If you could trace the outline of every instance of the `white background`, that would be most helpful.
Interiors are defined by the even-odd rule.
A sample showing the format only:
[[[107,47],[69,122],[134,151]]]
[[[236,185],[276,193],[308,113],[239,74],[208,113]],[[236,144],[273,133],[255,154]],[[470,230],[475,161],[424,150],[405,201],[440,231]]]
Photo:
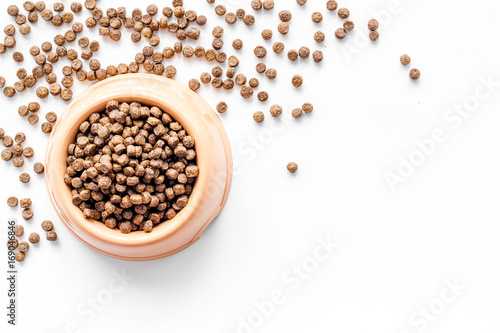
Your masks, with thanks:
[[[229,27],[204,0],[185,0],[185,6],[209,17],[198,44],[209,48],[213,26],[224,26],[225,52],[237,55],[241,62],[238,72],[260,79],[260,89],[270,92],[268,103],[243,100],[236,89],[230,92],[203,86],[198,92],[214,106],[222,99],[229,103],[229,111],[221,117],[230,138],[237,168],[228,205],[195,245],[174,256],[152,262],[128,262],[109,258],[86,247],[65,228],[52,209],[42,177],[32,172],[33,162],[43,160],[47,136],[40,132],[40,123],[32,127],[16,113],[18,106],[37,99],[33,88],[9,100],[2,96],[1,125],[11,136],[22,129],[27,135],[26,144],[35,148],[35,157],[22,168],[32,174],[32,181],[25,186],[18,181],[20,170],[2,161],[0,208],[2,218],[1,243],[6,244],[6,218],[17,218],[25,227],[26,233],[37,231],[44,237],[40,222],[51,218],[60,239],[53,244],[44,240],[31,248],[24,263],[19,265],[18,327],[6,325],[7,284],[3,277],[0,286],[2,327],[9,332],[133,332],[145,330],[179,332],[236,332],[242,320],[250,324],[238,332],[462,332],[497,332],[500,328],[500,292],[498,203],[500,182],[498,86],[461,122],[445,117],[455,105],[474,104],[476,89],[488,93],[480,78],[498,80],[500,3],[488,0],[466,1],[392,0],[338,1],[350,10],[356,29],[341,43],[332,34],[342,23],[337,14],[326,11],[325,0],[309,0],[303,8],[291,0],[277,0],[274,11],[253,13],[249,0],[218,0],[232,11],[242,7],[256,16],[256,24],[250,29],[240,21]],[[131,44],[128,30],[120,42],[107,42],[86,28],[83,34],[102,43],[96,56],[104,66],[132,61],[141,47]],[[427,140],[439,128],[446,138],[392,190],[385,178],[388,172],[396,173],[402,158],[422,156],[415,141]],[[27,38],[17,33],[18,49],[24,51],[26,68],[36,65],[27,50],[61,32],[40,19]],[[284,40],[287,50],[305,45],[323,51],[326,59],[319,65],[310,60],[290,64],[285,55],[272,54],[271,43]],[[177,58],[173,62],[178,70],[177,78],[184,83],[215,65],[198,59]],[[254,47],[260,44],[268,47],[267,65],[278,69],[278,77],[273,83],[255,72]],[[9,209],[4,202],[11,196],[32,197],[35,216],[29,223],[21,220],[21,209]],[[1,74],[13,85],[16,68],[10,50],[0,56]],[[288,36],[277,34],[279,10],[290,9],[293,15]],[[313,256],[321,241],[333,240],[340,246],[319,263]],[[381,37],[377,43],[366,42],[368,19],[379,17]],[[41,120],[49,110],[61,114],[66,104],[51,96],[42,103]],[[295,121],[290,111],[305,102],[314,103],[314,112]],[[130,13],[138,1],[98,1],[101,8],[126,5]],[[280,119],[271,119],[268,109],[275,102],[286,110]],[[305,83],[298,91],[289,83],[294,73],[303,75]],[[174,36],[162,31],[160,49],[177,41]],[[288,270],[304,263],[309,274],[299,278]],[[325,42],[317,46],[312,37],[319,28],[328,35]],[[423,75],[417,83],[408,78],[409,68],[418,67]],[[260,125],[251,120],[253,112],[263,110],[267,119]],[[272,41],[263,41],[259,33],[266,27],[275,31]],[[405,52],[413,58],[411,67],[401,66],[398,58]],[[234,38],[244,39],[245,47],[237,53],[230,45]],[[323,12],[324,22],[317,25],[309,19],[313,11]],[[124,271],[134,279],[120,285],[114,277]],[[289,161],[297,162],[300,170],[293,176],[285,168]],[[5,2],[0,11],[1,23],[10,23]],[[272,293],[283,292],[278,305],[269,306]],[[75,81],[75,95],[90,84]],[[60,79],[65,58],[54,67]],[[82,22],[89,14],[86,10],[75,17]],[[447,285],[455,283],[462,287],[454,293]],[[110,285],[121,286],[120,291],[111,294]],[[424,320],[419,311],[430,311]],[[254,303],[267,304],[263,311]],[[7,261],[3,250],[2,268]],[[150,3],[140,2],[143,10]]]

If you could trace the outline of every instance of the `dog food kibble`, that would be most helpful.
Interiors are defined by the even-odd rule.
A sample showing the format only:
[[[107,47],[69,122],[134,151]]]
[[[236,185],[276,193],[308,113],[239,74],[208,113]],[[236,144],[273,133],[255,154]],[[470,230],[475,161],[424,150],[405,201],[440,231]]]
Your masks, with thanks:
[[[287,164],[287,168],[290,173],[295,173],[297,171],[298,167],[298,166],[295,162],[291,162]]]
[[[46,233],[46,239],[49,241],[56,241],[57,239],[57,233],[52,231],[50,231]]]
[[[266,49],[262,46],[258,46],[254,49],[254,53],[257,58],[263,58],[265,57],[267,53]]]
[[[347,35],[346,30],[343,28],[338,28],[335,32],[335,36],[336,38],[342,40],[340,39],[344,39]]]
[[[278,26],[278,31],[280,34],[285,35],[289,32],[289,24],[286,22],[281,22]]]
[[[14,238],[15,239],[9,239],[7,242],[7,248],[12,251],[13,250],[17,248],[19,244],[18,240]]]
[[[28,239],[30,243],[35,244],[39,242],[40,241],[40,237],[38,233],[35,232],[30,234]]]
[[[282,114],[282,110],[281,106],[277,105],[272,105],[270,109],[270,112],[273,117],[277,117],[281,115]]]
[[[406,66],[406,65],[410,64],[411,60],[410,56],[406,55],[408,54],[403,54],[400,58],[401,63]]]
[[[44,171],[44,165],[42,164],[43,163],[37,162],[35,163],[33,168],[35,173],[40,174],[42,174]]]
[[[339,17],[343,19],[347,19],[349,17],[350,13],[348,9],[346,8],[340,8],[338,11],[338,13]]]
[[[379,36],[379,33],[376,31],[371,31],[369,35],[370,40],[374,42],[378,40]]]
[[[318,23],[320,23],[323,19],[323,17],[321,13],[319,12],[314,12],[311,17],[313,22]]]
[[[69,156],[65,181],[72,189],[73,203],[81,209],[85,218],[101,221],[110,228],[118,228],[124,233],[145,229],[145,222],[151,220],[155,225],[172,218],[188,203],[189,195],[182,193],[164,195],[180,187],[175,185],[195,184],[196,178],[187,175],[187,168],[197,168],[195,159],[194,140],[185,140],[188,135],[180,124],[156,106],[147,106],[136,102],[121,103],[112,100],[107,102],[104,111],[91,114],[87,120],[81,124],[77,139],[68,148]]]
[[[15,254],[15,260],[18,262],[22,262],[24,261],[26,256],[25,253],[18,251]]]
[[[218,103],[216,108],[219,113],[223,113],[227,111],[228,107],[227,103],[223,101],[222,101]]]
[[[25,198],[20,200],[20,207],[23,208],[27,208],[31,207],[32,203],[31,199],[29,198]]]
[[[319,31],[317,31],[314,35],[314,40],[319,43],[324,41],[325,39],[325,34],[323,32]]]
[[[303,59],[307,59],[309,57],[310,53],[310,49],[306,47],[301,47],[299,50],[298,55]]]
[[[268,100],[269,96],[267,92],[263,91],[262,91],[257,94],[257,98],[260,102],[264,102]]]
[[[18,247],[20,252],[25,253],[29,250],[29,243],[25,241],[21,242],[20,242]]]
[[[298,108],[296,108],[292,110],[292,116],[295,118],[299,118],[301,117],[303,113],[302,109]]]
[[[31,208],[27,208],[22,211],[22,215],[23,219],[28,220],[30,220],[33,216],[34,214]]]
[[[18,204],[18,199],[15,197],[9,197],[7,200],[7,205],[10,207],[16,207]]]
[[[283,52],[285,48],[285,47],[284,43],[280,42],[275,42],[273,45],[273,50],[274,52],[279,54]]]
[[[303,80],[302,76],[298,75],[294,75],[292,78],[292,85],[297,88],[301,87],[302,83],[303,85]]]
[[[248,98],[252,97],[253,93],[253,89],[251,87],[245,86],[241,88],[240,95],[244,98],[248,99]]]
[[[261,33],[262,38],[266,40],[268,40],[272,38],[273,34],[272,30],[270,29],[264,29]]]
[[[30,175],[27,173],[22,173],[21,175],[20,173],[19,180],[23,183],[28,183],[30,180]]]
[[[310,103],[305,103],[302,105],[302,109],[304,113],[308,113],[307,114],[312,112],[313,110],[313,105]]]
[[[371,19],[370,21],[369,19],[368,25],[368,29],[372,31],[374,31],[378,29],[379,25],[378,21],[375,19]]]
[[[15,236],[20,237],[24,234],[24,227],[21,225],[16,225],[13,229],[13,231],[15,235]]]
[[[346,31],[350,31],[353,30],[355,25],[354,22],[348,20],[344,22],[343,26]]]
[[[47,220],[46,220],[42,222],[41,226],[44,231],[48,231],[47,232],[52,230],[53,228],[53,223],[51,221]]]
[[[253,113],[253,119],[258,123],[259,123],[263,122],[264,118],[264,113],[260,111]]]
[[[419,70],[415,68],[413,69],[411,69],[410,74],[409,73],[411,79],[415,80],[419,79],[421,74]]]
[[[276,78],[277,77],[277,73],[276,69],[272,68],[271,68],[267,70],[265,74],[267,78],[272,80]]]

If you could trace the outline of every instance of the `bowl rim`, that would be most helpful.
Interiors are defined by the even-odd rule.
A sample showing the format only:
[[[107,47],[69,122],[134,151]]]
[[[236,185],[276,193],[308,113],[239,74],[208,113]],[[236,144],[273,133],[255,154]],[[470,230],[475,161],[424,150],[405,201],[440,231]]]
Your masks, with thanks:
[[[74,235],[91,248],[110,256],[121,259],[136,260],[147,260],[161,258],[178,252],[188,247],[196,241],[212,220],[220,214],[228,198],[232,180],[232,155],[228,138],[222,123],[216,113],[200,95],[192,91],[180,82],[163,77],[145,73],[134,73],[112,77],[97,83],[87,88],[70,103],[58,120],[50,136],[45,160],[46,166],[45,180],[52,203],[62,221]],[[70,206],[64,205],[65,201],[57,200],[62,194],[71,197],[71,189],[65,184],[66,194],[56,193],[51,185],[53,173],[51,169],[52,164],[58,163],[51,160],[53,150],[59,128],[63,125],[70,128],[75,136],[78,131],[78,126],[74,123],[70,126],[65,123],[65,119],[72,118],[67,113],[79,111],[74,117],[85,119],[93,112],[97,112],[101,105],[112,98],[121,101],[136,101],[149,105],[155,105],[178,121],[195,140],[197,146],[197,164],[200,168],[200,172],[189,198],[187,206],[183,209],[171,220],[166,220],[155,226],[152,233],[147,233],[140,231],[123,234],[117,229],[111,229],[107,227],[100,221],[85,219],[81,210],[70,201]],[[188,98],[203,106],[205,110],[210,110],[225,150],[227,172],[222,199],[219,206],[196,233],[190,241],[175,249],[162,254],[149,256],[135,257],[124,256],[106,251],[91,244],[79,234],[73,225],[73,223],[93,237],[105,242],[110,242],[115,245],[130,247],[149,245],[165,240],[187,225],[194,214],[203,194],[206,190],[206,172],[203,159],[199,158],[199,150],[208,144],[201,140],[200,128],[195,129],[195,125],[189,121],[190,117],[176,109],[176,105],[167,105],[159,99],[155,99],[153,95],[146,96],[153,101],[146,101],[146,97],[132,94],[128,92],[103,96],[92,101],[90,106],[83,110],[77,104],[84,100],[93,92],[121,81],[129,80],[152,80],[166,83],[183,94],[187,94]],[[68,155],[67,150],[64,146],[60,156],[64,158],[64,169],[66,165],[65,160]],[[81,216],[70,214],[76,210]],[[63,208],[59,207],[61,201]]]

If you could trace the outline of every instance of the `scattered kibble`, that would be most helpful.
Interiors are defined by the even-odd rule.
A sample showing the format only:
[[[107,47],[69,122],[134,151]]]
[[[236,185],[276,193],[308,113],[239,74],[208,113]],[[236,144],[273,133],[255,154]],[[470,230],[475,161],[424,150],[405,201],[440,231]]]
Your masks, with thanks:
[[[264,118],[264,113],[260,111],[253,113],[253,119],[258,123],[259,123],[263,122]]]
[[[46,220],[42,222],[41,226],[44,231],[51,231],[53,228],[53,223],[51,221],[47,220]]]
[[[35,244],[39,242],[40,240],[40,235],[38,233],[34,232],[30,234],[28,239],[30,243]]]
[[[414,68],[410,70],[410,74],[409,74],[411,79],[415,80],[419,79],[421,74],[419,70],[415,68]]]
[[[49,241],[56,241],[57,239],[57,233],[52,231],[50,231],[46,233],[46,239]],[[125,222],[123,223],[128,223],[127,227],[128,226],[130,226],[130,222]]]
[[[10,207],[16,207],[18,204],[18,199],[15,197],[9,197],[7,200],[7,205]]]
[[[296,108],[292,110],[292,116],[295,118],[300,118],[302,116],[303,112],[301,108]]]
[[[368,29],[372,31],[374,31],[378,29],[379,25],[378,21],[375,19],[371,19],[370,21],[369,19],[368,25]]]
[[[216,108],[219,113],[223,113],[227,111],[228,107],[227,103],[223,101],[222,101],[218,103]]]
[[[297,171],[298,167],[297,163],[293,162],[291,162],[287,164],[287,168],[290,173],[295,173]]]
[[[21,173],[19,177],[19,180],[23,183],[28,183],[30,180],[30,175],[27,173]]]
[[[410,56],[406,55],[408,54],[404,54],[400,57],[400,61],[403,65],[407,66],[406,65],[410,64],[411,60]]]
[[[376,31],[371,31],[369,34],[369,36],[370,40],[374,42],[378,40],[379,36],[379,33]]]
[[[298,75],[294,75],[292,78],[292,85],[297,88],[301,87],[303,83],[303,79],[302,76]]]
[[[13,231],[15,235],[15,236],[20,237],[24,234],[24,227],[21,225],[15,225],[13,229]]]

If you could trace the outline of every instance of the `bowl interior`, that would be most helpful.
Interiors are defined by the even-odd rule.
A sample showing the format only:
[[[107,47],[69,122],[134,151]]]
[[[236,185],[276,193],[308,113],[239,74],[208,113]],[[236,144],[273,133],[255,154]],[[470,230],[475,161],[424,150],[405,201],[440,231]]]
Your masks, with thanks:
[[[201,134],[206,128],[205,119],[193,117],[190,113],[183,112],[188,106],[184,104],[168,103],[162,98],[156,99],[152,96],[145,96],[141,94],[136,94],[132,91],[128,92],[123,91],[116,94],[111,94],[109,99],[84,99],[84,103],[76,103],[69,106],[54,128],[54,131],[63,131],[64,139],[55,143],[60,151],[58,160],[47,161],[49,167],[57,168],[57,174],[62,180],[66,171],[67,148],[70,143],[74,142],[80,124],[87,119],[90,114],[104,110],[106,102],[112,99],[121,102],[139,102],[146,105],[159,107],[163,111],[169,114],[184,127],[187,133],[195,139],[195,149],[198,156],[210,142],[204,142]],[[71,189],[65,184],[64,188],[58,187],[61,199],[58,205],[60,215],[63,216],[68,225],[77,236],[81,228],[91,232],[100,239],[130,246],[138,246],[156,242],[170,236],[185,224],[189,222],[190,218],[195,212],[203,195],[204,190],[199,184],[205,182],[207,175],[205,171],[205,163],[203,158],[197,158],[197,164],[200,170],[199,175],[195,183],[187,205],[172,220],[166,220],[155,226],[151,234],[140,230],[126,234],[121,233],[118,229],[110,229],[101,222],[84,218],[81,210],[71,202]]]

